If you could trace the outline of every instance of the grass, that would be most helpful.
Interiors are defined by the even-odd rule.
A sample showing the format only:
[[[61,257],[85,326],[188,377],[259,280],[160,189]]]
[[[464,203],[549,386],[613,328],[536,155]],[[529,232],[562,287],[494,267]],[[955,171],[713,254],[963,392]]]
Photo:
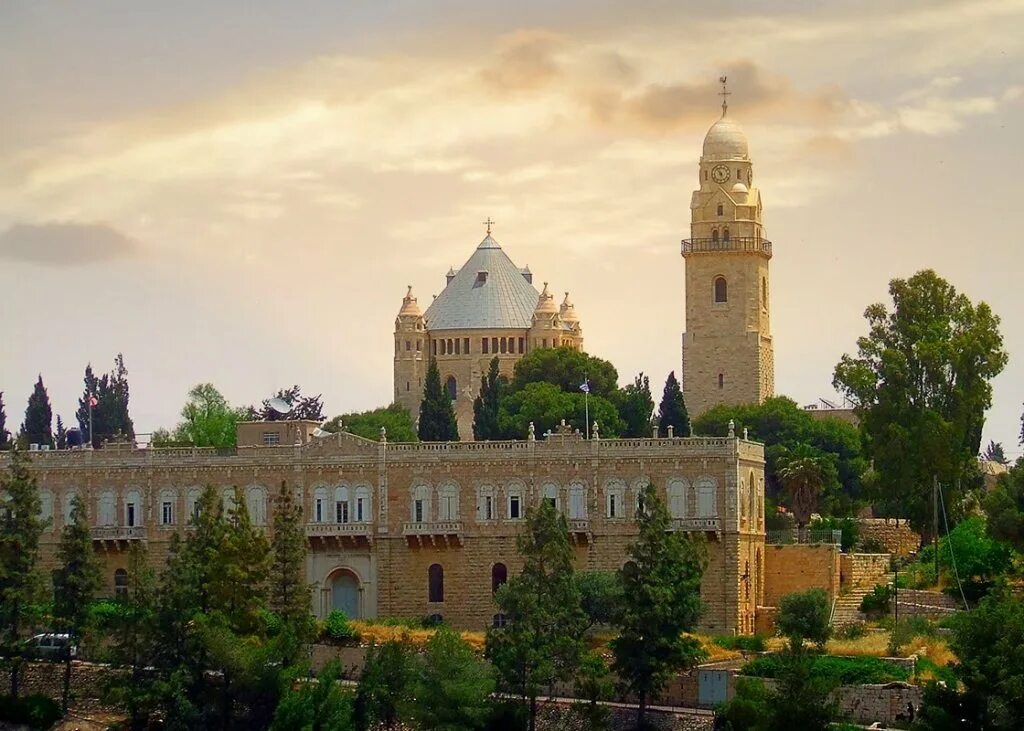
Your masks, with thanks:
[[[812,657],[814,676],[842,685],[859,684],[873,684],[908,680],[910,676],[909,670],[876,657],[837,657],[829,655],[817,655]],[[778,677],[785,665],[786,659],[777,655],[765,655],[748,662],[742,669],[743,674],[758,677],[773,678]]]
[[[363,644],[383,644],[390,641],[405,641],[416,647],[424,647],[436,633],[435,629],[412,628],[399,623],[372,623],[354,620],[350,623],[358,631]],[[485,633],[478,631],[466,631],[459,633],[463,640],[477,651],[482,652],[484,648]]]

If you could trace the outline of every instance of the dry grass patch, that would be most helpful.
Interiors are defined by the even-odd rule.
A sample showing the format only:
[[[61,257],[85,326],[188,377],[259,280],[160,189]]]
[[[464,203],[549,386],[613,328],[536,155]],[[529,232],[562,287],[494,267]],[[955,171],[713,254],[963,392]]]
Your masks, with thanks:
[[[376,624],[354,620],[350,623],[359,633],[361,640],[364,644],[383,644],[390,641],[405,641],[416,647],[424,647],[436,633],[436,629],[416,629],[407,627]],[[485,644],[485,633],[478,631],[466,631],[459,633],[461,638],[475,650],[482,652]]]

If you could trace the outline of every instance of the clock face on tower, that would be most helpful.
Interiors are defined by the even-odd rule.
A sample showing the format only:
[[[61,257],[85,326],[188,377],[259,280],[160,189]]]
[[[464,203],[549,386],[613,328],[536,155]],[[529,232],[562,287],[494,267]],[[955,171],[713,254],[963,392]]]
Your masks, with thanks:
[[[729,168],[724,165],[716,165],[711,172],[712,179],[718,184],[722,184],[729,180],[730,174]]]

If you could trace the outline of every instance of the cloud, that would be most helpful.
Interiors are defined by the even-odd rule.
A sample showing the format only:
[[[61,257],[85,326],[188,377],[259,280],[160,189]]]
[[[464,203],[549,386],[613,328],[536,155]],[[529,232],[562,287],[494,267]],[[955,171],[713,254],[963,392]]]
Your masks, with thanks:
[[[498,44],[499,50],[493,62],[479,73],[485,85],[498,93],[532,90],[546,85],[558,77],[561,73],[556,55],[563,44],[559,36],[546,30],[528,30],[516,32],[500,39]]]
[[[106,224],[87,224],[56,222],[39,224],[14,224],[0,235],[0,258],[54,266],[71,266],[115,259],[130,256],[138,249],[137,242],[116,229]]]

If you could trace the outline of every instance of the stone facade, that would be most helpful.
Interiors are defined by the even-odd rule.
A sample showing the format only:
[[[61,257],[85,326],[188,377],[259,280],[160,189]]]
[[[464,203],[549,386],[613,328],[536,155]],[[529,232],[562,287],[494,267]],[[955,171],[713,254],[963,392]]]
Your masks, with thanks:
[[[830,601],[835,599],[840,590],[840,552],[838,546],[823,544],[796,544],[792,545],[770,545],[766,547],[765,562],[764,607],[777,607],[782,597],[788,594],[821,587],[827,591]]]
[[[686,331],[682,337],[682,387],[691,416],[698,416],[717,404],[759,403],[774,393],[774,356],[770,329],[769,264],[772,254],[771,242],[766,239],[761,221],[762,205],[759,191],[752,185],[752,166],[745,136],[723,107],[723,116],[707,133],[699,166],[699,186],[691,200],[691,237],[682,242],[682,254],[685,260],[685,301]]]
[[[840,582],[842,591],[851,591],[859,589],[871,589],[876,585],[889,583],[891,558],[889,554],[878,554],[848,553],[840,555]]]
[[[154,566],[162,567],[171,535],[184,527],[204,486],[213,485],[228,502],[240,487],[255,525],[271,526],[275,498],[282,486],[295,490],[307,513],[308,581],[315,586],[312,609],[319,617],[338,607],[357,617],[393,616],[415,618],[437,614],[456,627],[481,628],[494,621],[493,586],[518,572],[521,562],[514,545],[528,506],[549,498],[567,516],[580,570],[613,570],[621,567],[635,534],[634,509],[639,488],[652,481],[669,505],[677,529],[706,535],[710,562],[702,585],[703,627],[714,634],[751,632],[764,589],[763,445],[736,438],[586,439],[567,430],[546,439],[509,442],[393,444],[366,440],[346,433],[314,438],[311,423],[289,427],[299,444],[258,445],[280,422],[243,424],[238,447],[230,450],[109,448],[32,454],[32,468],[40,486],[44,518],[52,519],[43,539],[43,568],[53,568],[58,539],[74,493],[84,498],[93,527],[94,543],[103,560],[108,592],[114,593],[118,570],[126,568],[128,547],[133,541],[146,540]]]
[[[901,556],[905,556],[916,552],[920,549],[921,541],[920,535],[913,530],[905,520],[899,522],[894,519],[874,518],[859,518],[858,523],[859,532],[858,541],[862,545],[868,540],[881,546],[890,553]]]

